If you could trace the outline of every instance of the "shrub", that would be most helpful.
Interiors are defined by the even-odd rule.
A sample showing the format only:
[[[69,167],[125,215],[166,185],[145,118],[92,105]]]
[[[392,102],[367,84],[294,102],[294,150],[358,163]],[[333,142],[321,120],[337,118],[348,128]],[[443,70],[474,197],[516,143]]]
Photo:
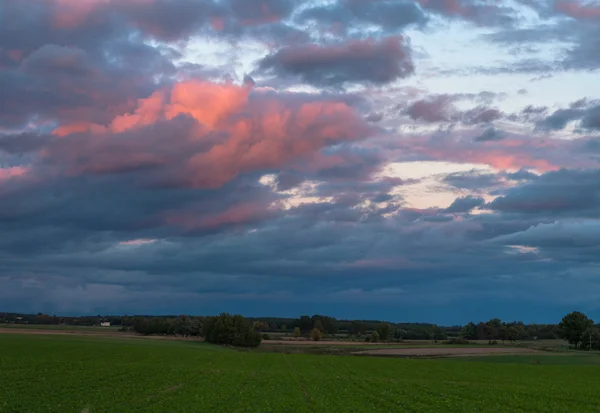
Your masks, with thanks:
[[[496,345],[498,344],[497,340],[489,340],[488,343],[490,345]]]
[[[313,341],[318,341],[322,338],[322,334],[320,330],[317,328],[313,328],[310,333],[310,336]]]
[[[264,333],[262,335],[262,339],[265,340],[269,340],[271,339],[269,335],[270,334]]]
[[[294,330],[293,335],[296,339],[297,338],[301,337],[301,331],[299,327],[295,327]]]
[[[442,344],[453,345],[463,345],[470,344],[470,341],[466,339],[463,337],[453,337],[455,338],[451,338],[442,342]]]
[[[378,342],[380,340],[380,336],[378,332],[376,331],[374,331],[371,335],[371,342]]]

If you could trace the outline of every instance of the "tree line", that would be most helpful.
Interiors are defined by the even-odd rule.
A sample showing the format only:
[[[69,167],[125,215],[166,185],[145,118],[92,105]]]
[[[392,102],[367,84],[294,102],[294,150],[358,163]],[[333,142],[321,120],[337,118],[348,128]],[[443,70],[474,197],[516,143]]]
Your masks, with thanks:
[[[358,338],[366,341],[443,340],[487,340],[491,343],[501,341],[565,339],[576,348],[585,349],[600,349],[600,330],[585,314],[576,311],[566,315],[559,324],[526,324],[519,321],[505,322],[497,318],[482,322],[470,322],[463,326],[441,326],[425,323],[393,323],[375,320],[344,320],[322,315],[304,315],[297,318],[247,318],[240,315],[231,315],[224,313],[217,316],[190,316],[186,315],[170,316],[102,316],[62,317],[40,313],[34,314],[0,313],[0,323],[61,324],[85,326],[97,325],[107,321],[123,330],[146,335],[165,335],[187,337],[202,337],[212,343],[239,346],[257,346],[262,338],[270,338],[269,334],[277,333],[317,340],[327,336],[332,337],[341,336]]]

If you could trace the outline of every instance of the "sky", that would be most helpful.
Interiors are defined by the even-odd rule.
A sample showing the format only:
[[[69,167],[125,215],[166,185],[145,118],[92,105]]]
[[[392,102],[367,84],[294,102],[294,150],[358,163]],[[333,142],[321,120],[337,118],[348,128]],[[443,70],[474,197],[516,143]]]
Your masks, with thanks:
[[[493,318],[542,323],[557,323],[566,312],[578,310],[600,319],[600,5],[600,1],[525,0],[0,0],[0,310],[68,314],[215,314],[223,311],[251,316],[296,317],[303,314],[326,314],[336,317],[459,324]]]

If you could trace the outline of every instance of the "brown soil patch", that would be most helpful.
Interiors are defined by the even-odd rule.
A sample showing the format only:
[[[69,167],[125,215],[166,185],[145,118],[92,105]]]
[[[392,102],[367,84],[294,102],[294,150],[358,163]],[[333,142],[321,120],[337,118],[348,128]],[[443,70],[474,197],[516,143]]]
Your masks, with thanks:
[[[117,338],[140,339],[174,340],[203,341],[202,337],[186,337],[164,336],[146,336],[128,332],[110,331],[105,331],[75,330],[56,330],[46,329],[14,328],[0,328],[0,334],[18,334],[22,335],[26,334],[31,335],[68,335],[94,337]]]
[[[394,345],[398,346],[398,343],[391,343],[379,342],[375,343],[362,341],[321,340],[320,341],[304,340],[263,340],[261,344],[269,345],[273,344],[292,345],[319,345],[342,346],[353,346],[374,345],[381,346]]]
[[[469,348],[465,347],[457,348],[448,348],[440,347],[438,348],[410,348],[378,349],[361,351],[353,353],[359,355],[385,356],[408,357],[453,357],[476,356],[498,354],[508,355],[511,354],[526,354],[539,353],[538,351],[530,348],[512,347],[477,347]]]

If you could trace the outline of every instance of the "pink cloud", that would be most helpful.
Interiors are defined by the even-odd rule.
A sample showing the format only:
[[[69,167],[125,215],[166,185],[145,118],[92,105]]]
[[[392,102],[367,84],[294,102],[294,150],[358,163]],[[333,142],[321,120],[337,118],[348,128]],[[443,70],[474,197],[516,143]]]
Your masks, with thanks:
[[[272,216],[275,212],[269,209],[267,205],[263,202],[250,202],[233,205],[220,213],[209,215],[199,213],[196,211],[192,212],[172,211],[164,214],[163,223],[170,226],[175,226],[189,231],[200,230],[211,230],[226,226],[237,226],[259,222]]]
[[[485,164],[500,170],[515,171],[524,168],[533,168],[541,172],[546,172],[564,168],[575,168],[598,167],[598,161],[577,150],[581,143],[576,141],[569,141],[547,137],[541,138],[515,134],[510,134],[502,141],[488,141],[474,144],[473,139],[478,131],[472,130],[452,133],[437,133],[431,136],[405,136],[392,142],[378,142],[390,149],[389,156],[399,159],[414,160],[435,160],[462,163]]]
[[[17,167],[0,168],[0,182],[6,180],[16,177],[19,177],[23,176],[29,172],[29,168],[28,167],[20,166],[15,166]]]
[[[559,1],[555,3],[555,10],[560,12],[566,15],[576,19],[600,19],[600,6],[596,5],[597,6],[584,4],[580,1]]]
[[[58,137],[41,153],[45,161],[65,165],[70,174],[92,173],[99,174],[129,171],[141,168],[162,168],[166,181],[197,188],[217,188],[234,179],[240,174],[260,170],[278,168],[297,161],[315,159],[322,148],[336,143],[366,138],[373,131],[357,112],[345,103],[319,98],[310,99],[303,95],[254,92],[252,87],[193,80],[179,83],[170,88],[158,90],[147,98],[138,100],[136,108],[130,113],[125,113],[116,117],[106,125],[82,122],[61,125],[53,133]]]

